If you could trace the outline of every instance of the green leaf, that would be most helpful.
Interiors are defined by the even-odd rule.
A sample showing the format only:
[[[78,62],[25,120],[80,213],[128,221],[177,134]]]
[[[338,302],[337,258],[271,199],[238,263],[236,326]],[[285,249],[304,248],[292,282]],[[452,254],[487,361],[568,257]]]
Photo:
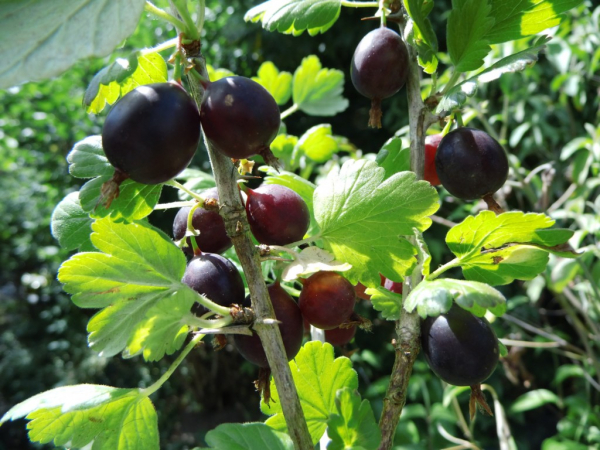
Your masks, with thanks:
[[[261,20],[263,28],[272,31],[278,31],[285,34],[299,35],[306,29],[311,36],[327,31],[335,22],[339,16],[341,9],[341,0],[269,0],[249,10],[244,17],[245,21],[257,22]]]
[[[252,79],[263,86],[274,98],[279,106],[288,102],[291,96],[292,90],[292,74],[288,72],[280,72],[274,64],[273,62],[267,61],[260,65],[257,73],[258,77],[253,77]]]
[[[167,306],[151,308],[168,299],[168,307],[188,312],[198,295],[181,282],[186,265],[185,255],[163,233],[144,223],[120,224],[107,219],[99,219],[93,225],[92,243],[100,252],[78,253],[62,264],[58,276],[66,292],[73,294],[72,299],[77,306],[84,308],[103,308],[88,322],[89,342],[91,347],[105,356],[115,355],[131,344],[128,354],[136,354],[142,345],[134,333],[151,322],[153,317],[158,326],[163,328],[161,332],[167,341],[163,342],[160,337],[153,337],[141,342],[149,349],[143,353],[152,358],[167,349],[175,349],[182,325],[159,317]],[[175,335],[176,343],[169,342]]]
[[[293,281],[300,277],[306,277],[321,271],[334,271],[343,272],[348,270],[352,267],[347,263],[343,263],[334,260],[333,255],[318,247],[314,246],[309,246],[295,255],[293,261],[287,264],[281,275],[282,281]]]
[[[69,164],[69,172],[73,177],[80,178],[93,178],[101,176],[112,176],[114,172],[114,167],[108,161],[104,153],[102,145],[102,137],[99,135],[94,135],[77,142],[67,156],[67,160]]]
[[[228,69],[220,68],[215,68],[207,63],[206,67],[209,80],[213,82],[226,77],[232,76],[236,75],[233,72]]]
[[[92,57],[105,57],[135,30],[144,8],[145,0],[100,0],[92,2],[88,0],[32,0],[25,2],[18,0],[5,0],[0,3],[0,59],[3,63],[0,69],[0,90],[29,81],[39,81],[59,75],[80,60]],[[97,26],[82,26],[85,24],[97,24]]]
[[[310,341],[304,345],[294,360],[290,361],[290,367],[310,433],[314,444],[319,441],[326,429],[330,414],[337,413],[337,408],[335,404],[337,390],[347,387],[353,390],[358,388],[358,378],[349,359],[345,357],[334,358],[334,349],[330,344],[317,341]],[[276,387],[273,381],[271,381],[271,395],[272,399],[269,405],[261,400],[261,412],[271,416],[265,423],[276,430],[285,432],[287,429]]]
[[[151,402],[141,389],[120,389],[107,386],[83,384],[56,388],[42,393],[28,399],[10,409],[1,419],[0,423],[25,417],[32,421],[27,425],[30,440],[44,444],[52,442],[56,446],[69,446],[69,448],[83,448],[93,443],[93,450],[125,450],[142,449],[146,450],[159,449],[157,415]]]
[[[557,229],[548,230],[554,223],[553,219],[542,214],[515,212],[509,212],[497,215],[490,211],[484,211],[476,216],[470,216],[461,223],[450,230],[446,237],[446,242],[451,251],[458,257],[458,265],[462,266],[465,278],[497,285],[508,284],[515,279],[530,280],[546,269],[548,253],[575,256],[574,252],[569,253],[563,246],[573,234],[571,230]]]
[[[488,32],[485,37],[491,44],[497,44],[537,34],[544,30],[558,25],[562,18],[563,13],[584,3],[580,0],[490,0],[492,8],[490,14],[495,20],[494,26]]]
[[[448,17],[447,32],[447,40],[448,52],[456,71],[465,72],[475,70],[482,66],[483,60],[491,49],[489,42],[484,38],[494,24],[494,19],[491,15],[491,7],[488,0],[452,0],[452,9]]]
[[[110,180],[112,176],[103,176],[89,181],[82,187],[79,194],[81,205],[84,211],[88,212],[92,218],[100,218],[109,217],[116,221],[124,221],[129,222],[142,219],[151,213],[159,200],[163,184],[151,185],[141,184],[128,179],[121,183],[119,190],[119,196],[111,202],[110,206],[106,208],[101,200],[101,195],[102,185]]]
[[[83,104],[87,109],[87,111],[97,114],[104,108],[106,104],[113,104],[119,97],[121,93],[120,83],[125,79],[133,74],[137,67],[138,61],[136,52],[127,59],[123,58],[118,58],[111,64],[103,69],[94,76],[84,94]]]
[[[338,391],[336,395],[336,403],[337,413],[330,416],[328,423],[328,435],[332,442],[327,447],[328,450],[338,450],[364,448],[365,449],[377,449],[381,441],[381,434],[373,413],[370,403],[366,400],[361,401],[360,395],[347,387]]]
[[[270,149],[277,158],[290,158],[298,141],[298,137],[291,135],[283,134],[279,134],[273,141],[270,145]]]
[[[560,407],[562,403],[559,397],[554,392],[544,389],[539,389],[527,392],[519,397],[511,406],[509,409],[509,413],[520,413],[541,407],[546,404],[552,403]]]
[[[528,67],[531,67],[538,59],[538,55],[545,47],[550,38],[546,36],[540,36],[533,44],[530,48],[501,59],[476,75],[453,87],[440,101],[435,112],[439,114],[445,111],[450,111],[461,107],[466,103],[467,99],[475,94],[479,83],[486,83],[495,80],[505,73],[511,73],[524,70]]]
[[[65,250],[74,250],[89,242],[89,236],[91,231],[90,227],[93,221],[89,216],[82,208],[79,201],[79,192],[73,192],[69,194],[57,205],[52,214],[51,221],[51,232],[53,236]]]
[[[574,377],[581,378],[585,378],[586,374],[585,370],[581,366],[573,365],[562,365],[558,367],[558,368],[554,376],[553,383],[557,385],[563,383],[566,379]]]
[[[396,173],[410,170],[410,148],[406,146],[401,138],[396,137],[392,137],[383,145],[376,158],[376,162],[385,170],[385,180]]]
[[[489,252],[483,252],[478,256],[469,259],[469,262],[462,265],[463,274],[466,279],[483,282],[495,286],[508,284],[516,279],[523,280],[531,280],[544,271],[548,263],[549,257],[548,252],[535,246],[521,245],[516,245]]]
[[[121,97],[139,86],[154,83],[163,83],[168,81],[168,69],[164,59],[159,53],[143,53],[138,56],[138,62],[137,67],[132,75],[121,82]]]
[[[144,53],[138,52],[130,57],[129,65],[121,68],[121,64],[117,65],[122,70],[114,70],[114,64],[109,66],[95,76],[87,90],[84,97],[84,104],[87,108],[87,112],[97,114],[101,112],[107,104],[112,104],[127,93],[139,86],[154,83],[163,83],[167,81],[168,77],[168,72],[166,63],[161,55],[153,52],[149,53]]]
[[[292,90],[294,104],[307,114],[318,116],[333,116],[347,108],[349,104],[348,100],[342,97],[344,81],[344,72],[334,69],[323,69],[320,61],[317,56],[311,55],[304,58],[300,66],[296,70],[293,77],[293,92]]]
[[[373,288],[366,288],[366,294],[371,296],[371,301],[374,309],[381,312],[383,317],[388,320],[398,320],[400,317],[402,306],[402,295],[390,291],[380,286]]]
[[[205,440],[213,449],[220,450],[294,450],[293,442],[287,434],[276,431],[264,423],[227,423],[220,425],[206,434]]]
[[[326,249],[334,255],[336,260],[350,263],[353,267],[346,275],[354,285],[359,281],[369,287],[380,286],[380,274],[397,282],[414,267],[416,250],[403,236],[413,235],[413,228],[423,231],[431,225],[430,216],[439,208],[437,192],[427,181],[417,181],[413,172],[400,172],[384,180],[385,170],[372,161],[362,160],[348,160],[341,168],[332,170],[314,192],[314,208],[315,218],[320,227],[320,236]]]
[[[192,290],[182,290],[179,296],[162,299],[147,311],[145,320],[140,321],[130,338],[123,354],[124,357],[132,357],[142,352],[145,361],[158,361],[166,354],[171,355],[182,346],[188,333],[189,329],[185,319],[192,316],[190,309],[197,297]]]
[[[324,163],[331,159],[332,155],[339,149],[338,144],[332,133],[331,125],[327,124],[321,124],[312,127],[303,134],[298,141],[296,147],[297,150],[303,153],[312,160],[318,163]]]
[[[447,312],[451,307],[453,302],[477,316],[482,317],[487,309],[497,316],[503,315],[506,310],[506,299],[499,291],[486,284],[473,281],[458,280],[446,278],[432,281],[423,280],[408,296],[403,307],[406,311],[411,312],[416,308],[418,313],[423,319],[430,315],[434,317]]]
[[[406,10],[413,22],[413,40],[417,47],[419,65],[423,68],[426,73],[431,74],[437,70],[438,60],[437,56],[438,46],[437,37],[430,21],[427,17],[433,8],[434,3],[430,0],[404,0],[404,5]]]
[[[200,193],[205,190],[215,187],[216,185],[213,175],[209,173],[200,170],[187,168],[183,172],[176,176],[177,179],[182,180],[186,180],[184,185],[187,189],[197,193]],[[178,195],[179,199],[184,201],[193,200],[191,196],[182,190],[178,190]]]
[[[561,293],[569,284],[581,270],[581,266],[577,260],[569,259],[562,259],[558,261],[551,270],[549,288],[555,292]]]

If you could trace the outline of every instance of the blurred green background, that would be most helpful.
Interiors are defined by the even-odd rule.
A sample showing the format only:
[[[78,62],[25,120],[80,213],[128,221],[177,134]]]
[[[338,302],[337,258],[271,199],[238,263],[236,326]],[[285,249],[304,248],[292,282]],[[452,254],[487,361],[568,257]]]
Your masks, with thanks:
[[[600,233],[600,6],[588,0],[564,19],[537,65],[480,87],[463,114],[476,127],[486,129],[506,146],[511,156],[511,178],[497,197],[506,208],[550,214],[560,226],[577,230],[572,244],[587,251],[576,261],[553,258],[547,271],[530,282],[516,282],[501,289],[508,299],[508,315],[492,323],[498,336],[514,342],[489,382],[507,413],[508,421],[480,416],[470,428],[461,427],[460,416],[466,413],[468,394],[447,390],[419,357],[410,386],[409,400],[397,432],[397,449],[435,449],[456,446],[447,436],[472,440],[479,448],[500,449],[496,426],[508,426],[520,449],[575,449],[600,448],[600,270],[598,240]],[[108,58],[82,62],[59,78],[41,83],[29,83],[0,93],[0,416],[15,404],[39,392],[67,384],[96,383],[122,387],[147,386],[159,377],[174,358],[169,356],[156,363],[144,363],[142,359],[101,358],[87,348],[86,324],[94,311],[75,308],[56,280],[58,265],[69,256],[50,235],[50,219],[54,206],[67,194],[78,189],[80,181],[69,176],[65,157],[77,140],[100,132],[105,112],[98,117],[86,114],[80,100],[94,74],[117,57],[127,56],[133,49],[150,46],[175,35],[173,29],[145,15],[135,34]],[[208,344],[195,350],[153,399],[159,416],[162,449],[188,449],[203,444],[202,435],[222,422],[262,420],[258,407],[259,399],[252,384],[258,372],[229,346],[217,353]],[[244,13],[258,2],[248,0],[210,1],[202,49],[209,64],[251,77],[263,61],[272,60],[279,69],[293,72],[305,56],[316,53],[324,66],[347,72],[353,52],[361,37],[376,26],[376,22],[362,20],[366,11],[343,8],[339,21],[326,33],[315,37],[272,34],[242,20]],[[299,112],[286,120],[288,133],[298,136],[315,124],[331,123],[334,134],[344,136],[363,153],[376,153],[390,136],[405,136],[408,119],[404,91],[383,103],[384,117],[382,130],[366,129],[369,102],[355,92],[347,75],[344,93],[351,107],[334,118],[311,117]],[[339,353],[350,355],[360,378],[362,395],[371,400],[377,415],[393,362],[392,346],[393,324],[383,322],[365,301],[359,305],[360,312],[375,322],[372,335],[359,331],[354,341]],[[442,207],[436,216],[456,223],[484,208],[481,204],[461,202],[441,191]],[[27,441],[24,420],[0,427],[0,450],[42,448]],[[439,219],[426,234],[436,267],[451,258],[443,240],[449,223]],[[438,34],[441,52],[445,50],[445,14],[451,2],[437,0],[431,17]],[[174,211],[154,212],[150,220],[170,234]],[[525,41],[496,46],[491,57],[497,58],[527,46]],[[205,151],[201,148],[192,164],[206,168]],[[174,200],[175,192],[165,190],[163,201]]]

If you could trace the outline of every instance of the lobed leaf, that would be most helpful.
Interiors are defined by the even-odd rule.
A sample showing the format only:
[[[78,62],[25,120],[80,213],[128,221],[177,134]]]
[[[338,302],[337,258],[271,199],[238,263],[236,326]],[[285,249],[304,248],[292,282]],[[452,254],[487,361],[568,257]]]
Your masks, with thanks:
[[[403,236],[413,235],[413,227],[422,232],[432,224],[429,216],[439,208],[437,191],[427,181],[417,181],[413,172],[397,173],[384,180],[385,170],[372,161],[362,160],[348,160],[340,169],[331,171],[326,179],[316,189],[314,195],[314,206],[315,218],[320,228],[320,236],[326,249],[334,255],[335,259],[352,265],[346,276],[354,285],[359,281],[369,287],[380,286],[380,274],[397,282],[414,267],[416,250]]]
[[[0,3],[0,59],[3,63],[0,69],[0,90],[29,81],[39,81],[60,75],[78,61],[86,58],[106,56],[135,30],[144,8],[144,0],[54,0],[50,2],[43,0],[32,0],[25,2],[18,0],[5,0]]]
[[[90,319],[88,326],[90,347],[104,355],[112,356],[127,348],[126,354],[135,354],[144,349],[144,356],[157,360],[166,351],[176,350],[181,344],[182,323],[172,320],[172,315],[161,317],[167,307],[173,309],[173,315],[178,311],[188,311],[193,304],[196,293],[180,282],[186,266],[185,256],[163,233],[144,223],[119,224],[105,218],[97,220],[93,225],[92,243],[100,252],[78,253],[62,264],[59,270],[58,277],[66,292],[73,294],[72,299],[77,306],[85,308],[103,308]],[[152,323],[161,327],[161,334],[145,340],[135,333],[152,328]],[[158,307],[163,301],[168,303]]]
[[[106,207],[103,203],[101,193],[103,184],[111,179],[111,176],[102,176],[88,181],[80,190],[79,197],[83,210],[89,213],[92,218],[101,218],[110,217],[112,220],[130,222],[142,219],[148,216],[154,209],[159,200],[163,184],[149,185],[138,183],[130,179],[125,180],[119,187],[119,196],[111,202],[110,206]]]
[[[506,299],[501,293],[489,285],[473,281],[458,280],[446,278],[432,281],[423,280],[407,297],[404,307],[405,311],[412,312],[416,307],[417,312],[423,319],[429,316],[436,316],[448,312],[454,301],[463,308],[480,317],[484,315],[487,309],[497,316],[503,315],[506,310]]]
[[[92,80],[85,93],[83,103],[87,108],[87,112],[98,114],[108,105],[115,103],[118,99],[137,87],[146,84],[167,82],[168,76],[166,63],[161,55],[153,52],[147,53],[139,52],[131,56],[129,60],[118,60],[98,73]]]
[[[79,248],[90,241],[91,224],[94,222],[82,208],[79,199],[79,192],[72,192],[65,197],[56,207],[53,212],[51,218],[51,232],[53,236],[65,250],[73,250]]]
[[[299,35],[306,30],[312,36],[327,31],[335,22],[339,16],[341,9],[341,0],[269,0],[249,10],[244,17],[245,21],[257,22],[261,20],[263,28],[272,31],[278,31],[285,34]]]
[[[103,176],[112,176],[114,169],[104,154],[102,143],[102,137],[99,135],[92,135],[76,143],[67,156],[67,161],[69,164],[69,172],[73,177],[80,178],[93,178]]]
[[[293,88],[292,95],[294,104],[301,110],[310,115],[321,116],[333,116],[347,108],[349,104],[348,100],[342,97],[344,81],[344,72],[334,69],[323,69],[320,61],[317,56],[311,55],[304,58],[301,64],[296,70],[293,77]]]
[[[328,436],[332,441],[327,447],[328,450],[333,450],[356,449],[360,448],[367,449],[373,449],[378,448],[381,442],[381,433],[376,421],[370,404],[368,400],[362,400],[359,394],[348,388],[343,388],[336,393],[336,403],[337,413],[331,415],[328,424]]]
[[[573,231],[562,229],[547,229],[554,224],[554,220],[543,214],[516,212],[509,212],[497,215],[490,211],[484,211],[475,216],[470,216],[461,223],[450,230],[446,237],[446,242],[451,251],[457,256],[459,265],[462,267],[465,278],[495,285],[508,284],[515,279],[529,280],[545,270],[548,260],[548,253],[561,255],[576,256],[575,252],[569,252],[565,244],[573,236]]]
[[[31,421],[27,425],[30,440],[44,444],[52,442],[56,446],[68,446],[72,448],[82,448],[88,446],[94,450],[127,450],[142,449],[146,450],[159,449],[159,443],[156,411],[147,396],[140,389],[120,389],[107,386],[83,384],[56,388],[36,395],[13,407],[0,419],[0,423],[25,417]]]
[[[305,344],[297,355],[294,360],[290,361],[290,367],[310,433],[314,444],[319,441],[326,429],[330,414],[337,413],[337,408],[335,403],[337,390],[347,387],[353,390],[358,388],[358,378],[349,359],[345,357],[334,358],[334,349],[330,344],[317,341],[312,341]],[[280,431],[286,431],[287,429],[276,387],[273,381],[271,381],[271,402],[267,405],[262,399],[260,408],[263,413],[271,416],[265,423],[274,429]]]
[[[278,105],[282,105],[288,102],[291,96],[292,90],[292,74],[286,71],[280,72],[274,64],[273,62],[267,61],[260,66],[257,72],[258,77],[253,77],[252,79],[263,86],[274,98]]]
[[[463,72],[475,70],[483,65],[483,60],[491,49],[489,41],[484,38],[494,24],[494,19],[491,15],[491,7],[488,0],[452,0],[452,9],[448,17],[447,32],[447,40],[448,52],[456,71]]]
[[[367,288],[365,292],[366,294],[371,296],[371,302],[374,309],[382,313],[382,317],[388,320],[398,320],[400,317],[402,306],[402,295],[390,291],[380,286],[373,288]]]
[[[491,6],[491,15],[495,20],[494,26],[484,37],[492,44],[497,44],[537,34],[549,28],[559,25],[564,12],[582,4],[583,0],[490,0]]]
[[[392,137],[385,143],[377,154],[376,161],[385,171],[385,180],[396,173],[410,170],[410,148],[406,146],[401,138],[396,137]]]
[[[433,0],[404,0],[404,5],[407,12],[413,22],[413,40],[417,47],[419,65],[423,68],[426,73],[431,74],[437,70],[438,60],[437,56],[438,46],[437,37],[430,21],[427,17],[433,8],[434,4]]]
[[[301,136],[296,145],[295,150],[304,154],[310,159],[318,163],[324,163],[330,160],[333,154],[339,150],[338,142],[332,134],[332,129],[330,124],[322,124],[313,126],[309,129]]]

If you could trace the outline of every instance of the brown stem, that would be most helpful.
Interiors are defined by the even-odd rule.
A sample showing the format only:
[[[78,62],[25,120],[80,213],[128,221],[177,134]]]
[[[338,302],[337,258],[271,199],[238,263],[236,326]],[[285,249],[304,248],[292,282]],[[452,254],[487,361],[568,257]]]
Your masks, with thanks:
[[[416,312],[410,313],[403,310],[400,318],[396,325],[397,334],[395,360],[380,419],[379,426],[382,433],[382,439],[379,450],[388,450],[392,448],[395,431],[399,421],[402,410],[406,402],[408,384],[416,358],[420,349],[420,320]],[[435,120],[422,101],[420,86],[420,70],[418,66],[416,52],[412,45],[407,45],[409,53],[409,71],[406,85],[409,108],[410,142],[411,150],[410,156],[411,162],[411,170],[416,173],[418,179],[423,179],[425,154],[424,149],[425,131]],[[421,280],[421,260],[411,276],[407,278],[403,287],[403,300]],[[402,33],[405,24],[401,14],[395,17]],[[413,237],[411,242],[416,243]]]
[[[499,205],[493,197],[493,194],[488,194],[482,198],[486,203],[488,207],[488,209],[495,213],[497,215],[501,214],[505,212],[503,208]]]
[[[252,306],[257,320],[253,328],[260,337],[277,388],[288,430],[296,450],[313,450],[312,440],[303,413],[291,373],[278,326],[274,323],[264,323],[264,319],[275,317],[261,269],[259,253],[250,238],[248,221],[236,181],[236,170],[230,159],[214,149],[205,138],[208,152],[218,190],[221,207],[220,213],[224,220],[227,232],[232,241],[246,277],[252,301]],[[188,76],[193,96],[200,108],[203,89],[193,77]],[[195,57],[191,60],[198,66],[197,71],[204,75],[207,72],[200,55],[187,55]]]

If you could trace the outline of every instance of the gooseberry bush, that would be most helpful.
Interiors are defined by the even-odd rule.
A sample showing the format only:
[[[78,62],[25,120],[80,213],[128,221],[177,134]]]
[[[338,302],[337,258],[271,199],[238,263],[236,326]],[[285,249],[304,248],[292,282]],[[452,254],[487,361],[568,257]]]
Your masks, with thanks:
[[[141,0],[93,2],[73,15],[71,2],[55,3],[63,30],[78,30],[67,42],[53,34],[42,49],[31,32],[15,46],[11,70],[0,75],[3,87],[59,74],[81,58],[106,55],[131,34],[144,12],[174,25],[178,36],[113,62],[93,78],[82,102],[89,113],[107,114],[102,133],[79,141],[68,156],[70,175],[90,180],[58,204],[52,218],[52,232],[63,248],[76,251],[59,269],[58,278],[76,306],[100,310],[88,321],[89,346],[103,356],[140,357],[149,362],[178,353],[169,370],[151,386],[142,389],[83,384],[45,391],[11,408],[0,421],[27,418],[30,440],[72,448],[113,449],[159,449],[157,414],[150,400],[198,343],[211,337],[218,348],[230,337],[241,354],[258,367],[257,382],[265,423],[222,424],[205,437],[210,449],[392,448],[412,369],[421,348],[432,371],[447,384],[471,388],[470,413],[492,413],[481,387],[505,351],[486,318],[504,314],[507,300],[496,287],[531,279],[546,270],[550,254],[573,259],[578,254],[567,244],[574,231],[553,227],[554,221],[545,214],[506,210],[493,196],[512,175],[505,148],[485,131],[468,127],[461,111],[478,86],[533,64],[551,37],[537,35],[559,23],[562,13],[582,3],[578,1],[454,0],[447,14],[447,54],[441,53],[429,18],[434,2],[423,0],[365,2],[338,0],[269,0],[247,11],[246,20],[273,32],[315,35],[333,29],[342,8],[362,7],[374,26],[359,43],[346,72],[322,67],[316,55],[306,55],[293,75],[264,62],[253,80],[212,67],[202,53],[205,4],[203,0],[172,0],[169,10]],[[331,117],[352,106],[342,95],[345,75],[371,103],[369,127],[380,127],[387,99],[405,91],[408,99],[409,135],[391,137],[375,157],[333,157],[345,148],[345,140],[325,124],[310,128],[300,137],[287,134],[285,120],[292,114]],[[370,403],[356,392],[360,382],[349,358],[335,356],[332,344],[345,345],[357,333],[368,333],[373,324],[355,312],[357,298],[366,298],[380,318],[395,322],[394,364],[378,421]],[[444,240],[455,259],[433,270],[426,234],[440,205],[439,189],[467,202],[483,199],[489,208],[451,227]],[[157,209],[177,208],[172,237],[151,225],[146,219]],[[528,48],[494,61],[487,58],[492,45],[529,37]],[[203,173],[189,166],[195,152],[207,150],[213,173]],[[11,11],[19,17],[42,18],[46,14],[41,2]],[[76,26],[84,20],[115,24],[88,34]],[[178,202],[159,204],[162,189],[178,189]],[[46,57],[58,48],[65,57],[49,62]],[[173,50],[167,62],[159,52]],[[261,185],[249,188],[259,174]],[[36,26],[51,26],[42,19]]]

